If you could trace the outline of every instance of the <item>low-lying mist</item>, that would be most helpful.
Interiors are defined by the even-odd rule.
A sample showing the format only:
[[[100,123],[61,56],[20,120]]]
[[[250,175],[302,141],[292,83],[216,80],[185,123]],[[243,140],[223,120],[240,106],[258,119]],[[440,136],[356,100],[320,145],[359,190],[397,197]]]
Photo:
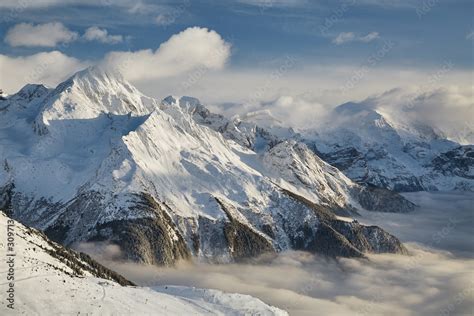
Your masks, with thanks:
[[[368,260],[342,258],[335,260],[300,252],[288,252],[272,257],[263,257],[251,263],[219,265],[180,263],[176,268],[161,268],[120,262],[116,260],[119,250],[110,246],[103,247],[98,251],[90,245],[83,245],[81,250],[85,250],[110,267],[140,285],[152,287],[156,285],[179,285],[212,288],[255,296],[267,303],[286,310],[293,315],[474,315],[474,262],[472,237],[474,194],[414,193],[405,195],[420,206],[414,213],[406,214],[363,213],[359,221],[381,226],[402,239],[410,252],[411,256],[393,255],[370,255]]]

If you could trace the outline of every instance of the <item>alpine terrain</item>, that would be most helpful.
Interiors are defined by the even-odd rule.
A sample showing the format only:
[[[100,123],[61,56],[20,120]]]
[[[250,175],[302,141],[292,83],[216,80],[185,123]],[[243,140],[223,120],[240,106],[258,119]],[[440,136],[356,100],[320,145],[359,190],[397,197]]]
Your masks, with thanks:
[[[416,206],[397,194],[383,188],[359,185],[319,157],[317,152],[352,176],[351,168],[355,163],[330,158],[331,150],[314,149],[311,142],[282,137],[253,123],[230,120],[208,111],[197,99],[186,97],[169,97],[162,101],[145,96],[122,78],[96,68],[89,68],[76,74],[53,89],[31,84],[0,101],[0,206],[8,215],[24,224],[42,230],[51,239],[67,246],[86,241],[100,241],[119,245],[128,259],[149,264],[171,265],[178,260],[191,258],[214,262],[228,262],[289,249],[302,250],[333,256],[363,257],[365,253],[406,253],[405,249],[398,239],[376,226],[364,226],[349,217],[359,210],[387,212],[409,212]],[[470,157],[470,152],[439,142],[448,150],[453,150],[462,165],[463,157]],[[454,161],[440,157],[436,160],[439,171]],[[375,149],[374,156],[378,157],[380,149]]]
[[[462,137],[449,137],[447,132],[423,122],[406,119],[410,116],[403,112],[392,111],[371,99],[359,103],[349,102],[336,107],[319,125],[312,128],[295,129],[286,127],[274,119],[268,111],[263,111],[232,119],[239,124],[259,124],[268,130],[280,135],[280,139],[295,140],[303,143],[326,162],[336,167],[352,180],[362,185],[383,188],[400,192],[427,191],[474,191],[474,147],[472,143],[474,132],[468,129]]]

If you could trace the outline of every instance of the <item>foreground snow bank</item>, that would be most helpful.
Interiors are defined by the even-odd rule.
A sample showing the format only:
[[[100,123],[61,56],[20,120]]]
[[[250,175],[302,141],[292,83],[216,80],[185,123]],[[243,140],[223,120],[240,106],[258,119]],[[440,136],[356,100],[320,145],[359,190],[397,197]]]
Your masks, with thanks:
[[[97,315],[244,315],[288,315],[284,311],[274,308],[251,296],[238,294],[228,294],[215,290],[189,288],[185,287],[158,287],[154,289],[120,285],[116,282],[96,277],[100,275],[111,279],[113,272],[101,266],[89,258],[82,257],[77,253],[69,250],[49,240],[38,231],[24,226],[10,219],[0,211],[0,255],[2,259],[0,264],[1,290],[0,315],[24,314],[29,315],[74,315],[78,314]],[[5,294],[12,287],[12,300],[7,301]],[[13,264],[9,265],[5,259],[14,254]],[[128,283],[124,278],[121,283]]]

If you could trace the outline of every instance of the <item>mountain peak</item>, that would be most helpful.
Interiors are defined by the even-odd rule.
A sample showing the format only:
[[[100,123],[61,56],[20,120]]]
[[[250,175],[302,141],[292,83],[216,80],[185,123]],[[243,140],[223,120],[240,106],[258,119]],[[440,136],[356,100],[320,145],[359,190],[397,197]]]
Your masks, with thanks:
[[[62,83],[57,86],[53,92],[49,94],[45,100],[41,105],[41,110],[36,117],[34,125],[39,134],[44,134],[49,132],[53,129],[52,122],[59,121],[72,123],[78,120],[93,120],[101,118],[104,114],[121,116],[126,115],[136,117],[149,115],[155,110],[159,102],[151,98],[145,96],[132,85],[120,76],[106,71],[98,67],[90,67],[78,72]],[[63,129],[59,129],[58,134],[63,133]]]
[[[123,78],[123,76],[118,73],[114,73],[106,70],[102,67],[98,66],[92,66],[77,72],[70,77],[65,81],[57,86],[55,90],[56,93],[60,93],[66,90],[72,86],[76,85],[88,90],[100,90],[104,91],[108,90],[112,91],[116,90],[117,87],[122,86],[127,90],[137,90]]]
[[[11,98],[16,99],[29,100],[46,95],[49,91],[49,89],[45,86],[41,84],[27,84],[22,88],[15,94],[11,96]]]
[[[118,72],[114,72],[110,71],[105,68],[95,65],[97,66],[91,66],[75,73],[71,78],[74,80],[86,80],[91,81],[95,80],[100,81],[113,81],[111,80],[120,81],[125,81],[124,77]]]
[[[374,120],[383,119],[383,116],[374,108],[370,104],[363,102],[358,103],[356,102],[348,102],[338,106],[334,110],[335,114],[340,117],[351,118],[355,116],[364,117],[368,120]]]
[[[179,97],[177,96],[171,96],[171,95],[163,99],[162,103],[166,105],[177,105],[183,109],[189,110],[192,111],[198,107],[201,106],[202,108],[202,104],[199,99],[195,98],[196,97],[184,96]]]

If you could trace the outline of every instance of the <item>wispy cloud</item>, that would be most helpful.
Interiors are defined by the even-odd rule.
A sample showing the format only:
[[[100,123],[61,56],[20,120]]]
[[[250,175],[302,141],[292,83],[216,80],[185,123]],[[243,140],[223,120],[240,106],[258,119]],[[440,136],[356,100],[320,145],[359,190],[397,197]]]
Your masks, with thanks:
[[[0,8],[6,8],[17,9],[15,8],[33,9],[51,7],[58,6],[77,5],[106,6],[127,6],[131,5],[137,1],[131,0],[33,0],[26,0],[22,1],[14,0],[2,0],[0,3]]]
[[[31,46],[54,47],[60,43],[68,43],[78,39],[78,33],[71,31],[61,23],[57,22],[51,22],[53,23],[38,24],[36,25],[28,23],[20,23],[9,29],[5,38],[5,42],[14,47],[23,46],[31,47]]]
[[[470,40],[474,40],[474,31],[471,31],[471,32],[467,34],[466,39]]]
[[[83,36],[84,39],[88,41],[97,41],[102,43],[111,44],[115,44],[123,42],[123,36],[121,35],[110,35],[106,29],[102,29],[98,27],[93,26],[93,27],[88,28]]]
[[[358,5],[367,5],[376,6],[388,9],[392,8],[393,9],[409,8],[412,9],[416,7],[419,3],[421,1],[415,0],[356,0],[358,1],[351,0],[347,0],[347,2],[353,2]]]
[[[366,35],[362,36],[358,35],[353,32],[342,32],[332,40],[332,44],[333,43],[337,45],[340,45],[351,42],[360,42],[367,43],[377,39],[380,37],[378,32],[373,32],[369,33]]]
[[[237,2],[244,4],[260,7],[300,7],[304,6],[308,4],[308,0],[237,0]]]

